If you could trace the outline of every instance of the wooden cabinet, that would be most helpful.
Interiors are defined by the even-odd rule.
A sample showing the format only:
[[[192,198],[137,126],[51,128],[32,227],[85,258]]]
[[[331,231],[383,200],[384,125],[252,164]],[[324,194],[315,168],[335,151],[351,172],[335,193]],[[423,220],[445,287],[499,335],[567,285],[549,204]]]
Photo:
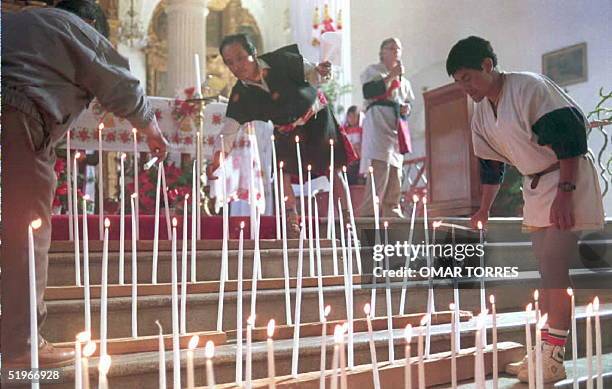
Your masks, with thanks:
[[[469,216],[479,208],[480,200],[480,189],[478,160],[473,153],[470,124],[473,110],[473,102],[457,84],[450,84],[424,93],[428,189],[428,209],[432,216]]]

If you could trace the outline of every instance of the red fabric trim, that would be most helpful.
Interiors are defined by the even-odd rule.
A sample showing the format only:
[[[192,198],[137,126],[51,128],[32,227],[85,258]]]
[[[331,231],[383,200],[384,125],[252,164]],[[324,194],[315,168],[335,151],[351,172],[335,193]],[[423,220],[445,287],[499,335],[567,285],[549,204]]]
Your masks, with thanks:
[[[552,345],[559,346],[565,346],[566,344],[567,338],[558,338],[551,335],[549,335],[545,341],[550,344]]]

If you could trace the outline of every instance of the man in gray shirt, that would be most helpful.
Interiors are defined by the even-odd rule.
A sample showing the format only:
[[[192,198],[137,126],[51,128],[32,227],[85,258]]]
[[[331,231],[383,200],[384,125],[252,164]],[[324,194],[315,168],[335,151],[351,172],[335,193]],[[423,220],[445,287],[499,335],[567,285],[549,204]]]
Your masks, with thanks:
[[[82,0],[65,0],[57,6],[69,10],[46,8],[27,10],[15,13],[2,13],[2,134],[2,200],[1,295],[2,313],[1,338],[3,367],[28,367],[30,363],[29,345],[30,329],[28,284],[28,224],[39,217],[43,224],[34,233],[38,319],[39,326],[43,323],[46,313],[44,294],[47,281],[48,253],[51,237],[51,208],[56,182],[54,170],[55,145],[95,96],[108,111],[130,121],[147,139],[150,150],[159,157],[165,156],[167,143],[160,131],[154,114],[139,82],[129,71],[129,64],[93,26],[101,30],[107,25],[100,7],[93,2]],[[39,367],[61,366],[70,363],[74,356],[71,350],[55,348],[39,336]]]

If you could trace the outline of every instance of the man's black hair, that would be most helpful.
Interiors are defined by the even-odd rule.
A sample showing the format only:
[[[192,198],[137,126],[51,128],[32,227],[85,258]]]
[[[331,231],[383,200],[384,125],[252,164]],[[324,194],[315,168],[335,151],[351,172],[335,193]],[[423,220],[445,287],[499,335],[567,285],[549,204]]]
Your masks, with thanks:
[[[99,5],[93,1],[89,0],[62,0],[54,7],[68,11],[80,17],[89,23],[93,23],[93,27],[101,34],[107,38],[109,37],[109,33],[110,31],[107,19],[103,11]]]
[[[353,105],[349,107],[347,111],[347,115],[352,113],[356,113],[358,109],[359,108],[355,105]]]
[[[227,46],[238,43],[240,44],[249,55],[254,55],[256,52],[256,47],[246,34],[240,33],[238,34],[228,35],[224,37],[220,45],[219,50],[220,54],[223,55],[223,49]]]
[[[448,55],[446,63],[446,69],[449,76],[451,76],[460,69],[464,68],[469,69],[482,70],[482,61],[486,58],[492,58],[493,66],[497,66],[497,57],[492,47],[490,42],[482,38],[475,36],[468,36],[470,37],[458,41],[451,49]]]

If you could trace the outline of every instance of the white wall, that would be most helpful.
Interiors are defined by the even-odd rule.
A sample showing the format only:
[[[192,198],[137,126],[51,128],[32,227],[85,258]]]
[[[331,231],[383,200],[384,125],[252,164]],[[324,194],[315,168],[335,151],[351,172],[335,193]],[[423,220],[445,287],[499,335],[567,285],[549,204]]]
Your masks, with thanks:
[[[588,81],[567,87],[568,93],[588,112],[599,102],[598,91],[601,86],[609,92],[612,88],[612,26],[612,0],[516,0],[512,1],[492,0],[431,1],[423,0],[389,0],[374,2],[370,0],[351,0],[353,59],[353,98],[355,102],[362,102],[359,75],[367,65],[377,61],[379,44],[384,39],[391,36],[399,37],[404,46],[403,62],[417,98],[410,124],[415,136],[416,155],[424,155],[423,139],[424,123],[422,100],[422,88],[433,88],[452,82],[445,72],[445,61],[449,50],[455,42],[470,35],[479,35],[491,41],[503,71],[523,70],[541,72],[541,58],[544,53],[582,42],[587,42],[588,61]],[[588,145],[594,150],[599,150],[604,138],[593,132]],[[612,192],[605,199],[607,214],[612,216]],[[608,146],[607,157],[611,154],[612,146]]]

